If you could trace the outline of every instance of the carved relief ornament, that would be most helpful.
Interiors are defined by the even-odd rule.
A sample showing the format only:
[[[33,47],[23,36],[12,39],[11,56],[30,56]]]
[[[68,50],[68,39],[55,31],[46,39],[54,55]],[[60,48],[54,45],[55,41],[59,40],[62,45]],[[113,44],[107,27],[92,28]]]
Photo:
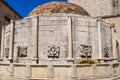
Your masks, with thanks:
[[[48,46],[48,58],[59,58],[60,52],[60,47],[56,46]]]
[[[27,46],[18,46],[17,49],[18,57],[27,57]]]
[[[80,56],[83,57],[87,57],[91,58],[92,56],[92,46],[89,44],[81,44],[80,47]]]
[[[109,58],[109,47],[105,46],[103,50],[104,54],[105,59],[106,58]]]

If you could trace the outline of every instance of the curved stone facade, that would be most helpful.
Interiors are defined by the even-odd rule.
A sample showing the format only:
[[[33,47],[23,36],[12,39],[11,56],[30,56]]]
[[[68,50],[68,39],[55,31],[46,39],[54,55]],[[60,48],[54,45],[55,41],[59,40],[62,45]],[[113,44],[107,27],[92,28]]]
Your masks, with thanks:
[[[114,55],[113,52],[116,47],[112,44],[114,40],[113,36],[114,34],[114,29],[113,25],[108,24],[99,19],[93,18],[86,16],[71,14],[63,14],[61,13],[55,14],[51,13],[53,14],[44,14],[32,17],[30,17],[20,20],[13,21],[8,25],[4,27],[2,27],[2,36],[1,55],[0,72],[2,76],[0,78],[2,80],[8,80],[8,78],[12,80],[21,80],[26,79],[31,80],[36,79],[40,80],[49,79],[56,80],[61,79],[59,80],[80,79],[95,79],[97,80],[97,77],[101,79],[101,77],[105,77],[106,79],[111,76],[111,70],[115,70],[114,71],[112,75],[114,76],[118,75],[119,68],[119,64],[117,63],[110,65],[111,64],[98,64],[98,62],[101,63],[102,60],[108,61],[114,59]],[[93,61],[93,63],[97,63],[94,65],[87,64],[85,65],[81,64],[82,61],[86,60],[87,58],[87,61]],[[108,80],[109,80],[113,78],[109,78]]]
[[[3,33],[4,40],[4,44],[3,44],[1,57],[11,59],[15,62],[20,63],[24,63],[30,57],[31,61],[38,60],[40,64],[46,64],[52,62],[56,64],[59,63],[65,63],[63,64],[69,63],[68,60],[72,60],[72,62],[76,62],[76,60],[83,59],[85,58],[86,54],[91,59],[113,58],[112,51],[112,37],[111,29],[110,25],[97,19],[92,18],[90,17],[78,15],[64,14],[47,14],[45,15],[41,15],[33,17],[29,17],[25,19],[15,21],[5,27],[4,34]],[[56,61],[51,61],[51,60],[55,60]]]
[[[11,23],[3,27],[2,28],[2,39],[0,59],[0,80],[84,80],[82,79],[89,80],[118,80],[120,79],[119,74],[120,76],[119,70],[120,72],[120,65],[118,61],[119,59],[119,42],[116,41],[115,30],[114,25],[109,25],[111,24],[106,23],[100,19],[96,18],[89,17],[89,14],[82,8],[74,4],[62,2],[49,2],[51,3],[43,4],[43,5],[36,8],[28,15],[30,16],[21,20],[11,21]]]

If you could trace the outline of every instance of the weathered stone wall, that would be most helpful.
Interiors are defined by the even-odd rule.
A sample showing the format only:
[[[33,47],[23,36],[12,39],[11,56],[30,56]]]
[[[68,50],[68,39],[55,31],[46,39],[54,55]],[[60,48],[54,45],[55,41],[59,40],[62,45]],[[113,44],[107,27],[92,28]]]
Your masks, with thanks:
[[[120,24],[119,20],[120,22],[120,17],[116,17],[112,18],[108,18],[102,19],[108,23],[116,25],[115,26],[116,38],[118,38],[120,41],[120,35],[119,37],[120,33],[119,34],[120,30]]]
[[[5,52],[3,56],[6,57],[10,56],[9,55],[9,51],[10,43],[10,38],[11,28],[11,24],[10,24],[6,26],[5,30],[5,34],[4,37],[5,35],[4,46],[5,47],[4,50]]]
[[[108,23],[104,22],[102,22],[101,25],[102,25],[101,30],[101,36],[102,44],[101,42],[102,46],[102,51],[103,55],[101,55],[105,58],[110,57],[108,58],[113,58],[113,50],[112,52],[113,48],[112,42],[113,44],[112,38],[113,40],[112,34],[112,30],[110,24],[108,27]],[[109,55],[108,56],[108,54],[109,54]]]
[[[112,45],[111,30],[110,25],[101,21],[90,17],[77,15],[63,14],[50,14],[46,15],[41,15],[33,17],[22,19],[24,20],[18,20],[14,22],[14,25],[12,25],[13,23],[10,24],[5,27],[5,37],[4,44],[3,48],[4,48],[2,55],[4,55],[4,56],[0,58],[6,57],[6,53],[8,56],[8,57],[12,57],[13,61],[16,62],[23,63],[29,61],[30,58],[37,59],[38,59],[40,64],[55,63],[67,63],[67,61],[69,58],[80,59],[82,58],[81,55],[86,55],[84,54],[85,50],[84,49],[80,49],[84,46],[88,46],[92,48],[90,48],[90,52],[89,54],[92,59],[100,59],[104,58],[104,49],[108,49],[106,51],[106,53],[109,53],[109,57],[113,57],[112,54]],[[53,56],[50,51],[52,51],[52,49],[54,53],[54,47],[55,49],[55,55]],[[11,27],[14,27],[14,33],[11,33]],[[11,43],[11,37],[14,37],[13,43]],[[13,49],[13,53],[11,53],[9,49],[11,49],[11,48]],[[12,46],[8,46],[11,44],[13,44],[14,48],[12,48]],[[98,25],[98,20],[101,23],[99,24]],[[11,36],[9,36],[13,34],[15,35]],[[99,29],[98,27],[99,25]]]
[[[82,7],[93,17],[100,17],[104,19],[102,20],[104,20],[110,24],[115,24],[115,26],[116,30],[113,31],[117,33],[113,35],[112,34],[112,38],[116,39],[117,40],[115,41],[112,42],[114,43],[113,46],[117,46],[117,45],[116,41],[118,42],[119,46],[120,40],[119,42],[120,38],[119,33],[120,31],[119,24],[120,26],[119,22],[120,18],[119,20],[120,8],[120,0],[78,0],[72,1],[74,0],[68,0],[68,2],[74,3]],[[120,47],[118,46],[119,49],[115,49],[117,50],[112,52],[115,52],[113,53],[116,58],[118,58],[118,56],[120,59],[120,56],[118,55],[120,55],[119,51],[120,53]],[[103,38],[103,42],[104,44],[104,40]]]
[[[102,16],[115,15],[120,14],[120,1],[118,0],[68,0],[68,2],[74,3],[84,8],[91,16],[95,17]]]
[[[1,32],[2,28],[1,27],[9,23],[10,23],[11,20],[21,19],[22,17],[17,13],[5,2],[4,1],[5,0],[0,1],[0,45],[1,45]],[[0,47],[1,47],[1,46],[0,46]]]
[[[43,59],[47,58],[45,59],[47,59],[49,47],[51,47],[56,46],[60,48],[60,53],[59,58],[67,58],[68,52],[68,29],[67,25],[68,17],[66,16],[67,17],[63,16],[64,17],[60,16],[40,16],[39,19],[39,35],[38,39],[39,41],[38,45],[39,45],[38,51],[40,55],[39,57]]]
[[[15,21],[15,25],[14,38],[14,61],[16,61],[16,59],[20,57],[21,55],[22,57],[22,55],[18,53],[18,47],[25,49],[26,47],[27,51],[27,54],[24,54],[28,57],[32,57],[34,53],[33,47],[34,35],[34,31],[35,33],[34,28],[34,26],[32,26],[32,19],[26,19],[22,20],[19,20]],[[22,62],[22,59],[21,60]]]
[[[68,64],[62,65],[64,64],[55,64],[47,65],[49,64],[44,65],[34,64],[35,65],[27,64],[8,64],[0,63],[0,80],[50,80],[48,79],[53,80],[74,80],[72,79],[79,80],[83,79],[87,80],[85,79],[92,80],[119,80],[120,78],[120,65],[119,63],[107,64],[109,63],[99,64],[92,64],[94,65],[88,64],[75,64],[77,65],[73,64],[69,65]]]
[[[94,59],[95,58],[99,58],[99,54],[96,53],[99,53],[98,48],[99,44],[98,46],[98,30],[97,25],[98,27],[97,22],[97,20],[95,19],[90,18],[78,17],[72,17],[73,25],[72,23],[73,35],[73,53],[77,53],[72,55],[77,58],[81,57],[80,56],[80,48],[82,44],[85,45],[91,45],[92,47],[92,58]]]
[[[117,51],[114,53],[116,57],[116,58],[120,58],[120,52],[119,54],[120,49],[119,45],[120,47],[120,24],[119,20],[120,22],[120,17],[115,17],[111,18],[108,18],[102,19],[108,23],[114,24],[115,26],[114,33],[115,31],[114,39],[115,37],[116,41],[114,41],[115,46],[117,46],[117,43],[115,42],[118,42],[118,49],[119,47],[118,51]]]

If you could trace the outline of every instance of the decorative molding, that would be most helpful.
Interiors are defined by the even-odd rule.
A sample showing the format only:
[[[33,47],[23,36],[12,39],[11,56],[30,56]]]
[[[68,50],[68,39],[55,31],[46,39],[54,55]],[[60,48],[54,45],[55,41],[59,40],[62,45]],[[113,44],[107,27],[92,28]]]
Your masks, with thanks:
[[[18,57],[27,57],[27,46],[18,46],[17,49]]]
[[[109,47],[105,46],[103,49],[104,56],[105,58],[109,58]]]
[[[80,47],[80,56],[83,58],[91,58],[92,56],[92,46],[89,44],[81,44]]]
[[[60,47],[56,46],[48,46],[48,58],[59,58],[60,52]]]

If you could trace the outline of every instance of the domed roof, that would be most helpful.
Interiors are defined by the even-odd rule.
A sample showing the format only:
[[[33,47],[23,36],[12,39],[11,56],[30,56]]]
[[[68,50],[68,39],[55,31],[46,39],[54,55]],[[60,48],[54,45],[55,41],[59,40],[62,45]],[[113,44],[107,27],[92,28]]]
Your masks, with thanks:
[[[30,12],[28,16],[33,16],[38,14],[42,14],[53,13],[64,13],[77,14],[89,16],[88,12],[81,7],[77,5],[71,3],[65,2],[50,2],[48,3],[47,3],[37,7]]]

